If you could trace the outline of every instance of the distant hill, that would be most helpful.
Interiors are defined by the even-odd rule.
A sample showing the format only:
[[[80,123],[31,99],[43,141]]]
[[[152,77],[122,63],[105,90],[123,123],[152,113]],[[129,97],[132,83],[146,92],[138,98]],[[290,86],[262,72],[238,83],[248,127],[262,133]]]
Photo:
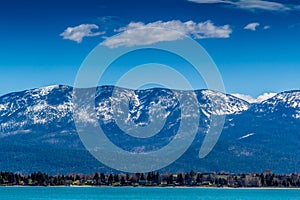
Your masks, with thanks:
[[[196,90],[196,94],[199,102],[200,113],[199,130],[193,143],[183,156],[173,164],[161,170],[174,172],[192,170],[199,171],[261,172],[268,168],[277,173],[300,172],[300,91],[289,91],[280,93],[260,103],[251,104],[241,99],[230,95],[208,90]],[[84,147],[76,131],[73,118],[72,87],[60,85],[56,85],[47,87],[12,93],[0,97],[0,171],[6,171],[30,173],[38,170],[53,174],[60,173],[90,173],[95,171],[108,172],[113,170],[105,166],[92,157]],[[111,141],[126,150],[135,152],[148,151],[163,147],[172,139],[180,122],[180,110],[178,102],[167,89],[158,88],[143,90],[132,90],[110,86],[101,86],[96,89],[95,107],[99,123]],[[122,97],[122,95],[112,98],[111,94],[114,89],[121,94],[127,95],[130,99],[130,114],[128,123],[142,124],[149,125],[149,107],[155,103],[163,105],[168,112],[165,126],[159,134],[148,139],[137,139],[123,133],[121,129],[116,126],[110,102]],[[198,159],[198,153],[208,128],[212,125],[210,121],[212,115],[225,115],[226,119],[220,139],[211,153],[203,159]],[[188,91],[176,91],[180,93]],[[218,104],[217,108],[212,105]]]

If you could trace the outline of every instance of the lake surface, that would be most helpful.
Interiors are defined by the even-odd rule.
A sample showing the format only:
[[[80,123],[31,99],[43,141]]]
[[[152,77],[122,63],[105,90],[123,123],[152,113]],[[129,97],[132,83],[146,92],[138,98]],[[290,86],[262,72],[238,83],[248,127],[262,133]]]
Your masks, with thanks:
[[[87,199],[91,200],[102,199],[142,199],[146,200],[155,199],[176,199],[180,200],[185,199],[203,199],[208,200],[213,199],[232,200],[239,199],[243,200],[252,199],[275,200],[280,199],[284,200],[289,199],[300,199],[300,190],[286,189],[234,189],[202,188],[146,188],[118,187],[120,188],[112,187],[0,187],[0,199],[11,200],[21,199],[40,200],[58,199],[67,200],[78,200]]]

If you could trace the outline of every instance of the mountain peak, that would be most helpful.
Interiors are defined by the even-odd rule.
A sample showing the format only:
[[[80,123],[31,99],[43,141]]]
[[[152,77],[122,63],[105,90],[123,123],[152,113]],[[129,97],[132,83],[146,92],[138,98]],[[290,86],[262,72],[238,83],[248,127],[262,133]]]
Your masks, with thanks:
[[[290,91],[282,92],[274,96],[273,97],[262,102],[262,104],[274,104],[272,105],[284,104],[291,107],[296,108],[300,108],[300,90],[294,90]]]

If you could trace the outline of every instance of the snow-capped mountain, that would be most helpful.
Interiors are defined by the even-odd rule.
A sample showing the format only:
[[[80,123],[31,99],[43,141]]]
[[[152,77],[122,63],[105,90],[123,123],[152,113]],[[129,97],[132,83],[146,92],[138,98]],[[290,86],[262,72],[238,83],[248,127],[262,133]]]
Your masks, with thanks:
[[[58,128],[62,127],[65,128],[66,124],[72,123],[73,104],[72,99],[72,87],[59,85],[55,85],[42,88],[13,93],[5,95],[0,98],[0,134],[5,133],[23,130],[28,130],[35,127],[41,128]],[[159,105],[158,109],[164,109],[168,110],[166,117],[177,107],[179,107],[179,103],[171,90],[163,89],[152,89],[136,91],[120,88],[115,88],[111,86],[97,87],[95,98],[95,107],[98,119],[105,124],[113,121],[113,110],[112,106],[113,102],[117,102],[123,99],[129,99],[131,108],[128,119],[138,121],[142,119],[149,112],[154,112],[149,110],[153,104]],[[218,115],[236,114],[249,109],[249,103],[235,97],[218,92],[206,90],[194,91],[199,101],[199,106],[208,118],[211,114]],[[81,113],[82,120],[89,120],[89,113]],[[113,90],[119,95],[111,97]],[[152,106],[154,110],[156,108]]]
[[[72,120],[72,105],[71,101],[72,95],[72,88],[65,86],[54,85],[54,86],[45,87],[45,88],[29,90],[21,92],[17,92],[5,95],[0,98],[0,132],[3,133],[17,132],[21,130],[26,131],[30,131],[31,126],[36,126],[39,128],[47,128],[53,127],[53,123],[57,123],[55,126],[60,126],[63,124],[57,124],[58,121],[68,123]]]
[[[271,98],[264,101],[260,104],[254,106],[254,108],[256,112],[260,112],[265,114],[267,113],[282,112],[283,115],[287,116],[291,116],[295,118],[300,118],[300,91],[288,91],[290,92],[286,92],[280,93]]]
[[[176,97],[184,94],[188,96],[195,94],[198,101],[199,111],[189,110],[190,115],[200,113],[199,129],[193,144],[185,154],[176,162],[164,170],[187,170],[191,169],[209,171],[225,170],[230,171],[262,171],[266,168],[270,168],[274,171],[281,172],[294,172],[300,164],[299,152],[300,136],[300,91],[293,91],[280,93],[260,103],[251,103],[231,95],[209,90],[183,91],[173,91],[161,88],[157,88],[142,90],[133,90],[108,86],[102,86],[95,89],[95,113],[90,113],[83,109],[76,113],[83,122],[96,119],[112,142],[128,151],[139,152],[154,150],[168,144],[176,132],[180,123],[180,103]],[[47,87],[12,93],[0,97],[0,155],[4,158],[0,162],[0,170],[19,171],[29,172],[36,170],[48,171],[52,173],[75,172],[88,172],[99,170],[108,169],[91,156],[83,146],[76,131],[73,115],[76,107],[72,98],[73,88],[69,86],[56,85]],[[226,116],[226,118],[222,134],[218,143],[210,154],[202,160],[197,157],[199,149],[202,143],[208,128],[213,126],[210,122],[211,116]],[[161,120],[165,122],[159,134],[147,139],[141,138],[134,138],[124,133],[116,124],[114,116],[124,116],[123,123],[125,127],[136,126],[145,127],[156,121]],[[124,100],[128,103],[129,111],[124,114],[124,110],[116,109],[115,104]]]

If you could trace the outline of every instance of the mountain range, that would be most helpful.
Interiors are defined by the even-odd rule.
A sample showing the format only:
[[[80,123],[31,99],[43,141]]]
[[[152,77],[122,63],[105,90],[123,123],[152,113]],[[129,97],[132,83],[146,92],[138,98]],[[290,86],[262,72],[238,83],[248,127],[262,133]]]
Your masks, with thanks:
[[[192,145],[188,149],[177,161],[161,170],[174,172],[194,170],[194,171],[261,172],[268,168],[277,173],[291,173],[300,171],[300,91],[289,91],[283,92],[261,102],[250,103],[237,97],[212,90],[195,90],[200,114],[199,127]],[[27,173],[41,171],[54,174],[61,173],[89,173],[97,171],[108,172],[115,170],[102,164],[89,153],[83,145],[77,132],[73,117],[74,105],[72,100],[73,88],[69,86],[59,85],[45,87],[7,94],[0,97],[0,171],[7,171]],[[141,90],[134,90],[109,86],[95,87],[95,111],[98,122],[110,140],[116,145],[121,147],[125,150],[138,153],[154,150],[167,145],[174,136],[180,123],[180,105],[170,89],[156,88]],[[165,124],[158,135],[147,138],[135,138],[125,134],[116,124],[114,117],[115,110],[112,105],[114,101],[118,101],[125,96],[129,99],[129,111],[128,118],[125,122],[129,125],[146,126],[150,124],[152,119],[149,114],[157,107],[152,105],[161,105],[166,111],[165,116]],[[221,135],[213,150],[205,157],[199,160],[198,153],[208,130],[212,125],[210,120],[214,116],[225,116],[225,121]],[[82,120],[91,120],[90,113],[82,113]],[[192,91],[175,91],[179,94]],[[113,91],[118,95],[112,96]]]

